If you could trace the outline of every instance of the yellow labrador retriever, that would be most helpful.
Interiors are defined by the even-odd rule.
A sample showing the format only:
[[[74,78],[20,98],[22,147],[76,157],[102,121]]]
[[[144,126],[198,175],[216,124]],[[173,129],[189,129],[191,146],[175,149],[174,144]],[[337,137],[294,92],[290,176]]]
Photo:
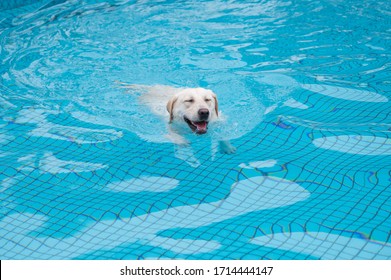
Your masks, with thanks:
[[[170,123],[177,122],[185,122],[194,133],[199,134],[203,134],[207,132],[209,121],[215,121],[218,117],[218,102],[215,94],[210,90],[199,88],[193,88],[189,89],[185,89],[175,94],[167,103],[166,107],[169,114],[170,115],[169,120]]]
[[[207,133],[209,123],[218,121],[220,113],[218,107],[218,102],[216,94],[210,90],[202,88],[177,88],[159,85],[155,86],[131,85],[124,86],[142,92],[139,100],[143,104],[149,107],[153,113],[167,119],[169,133],[166,136],[169,140],[179,145],[188,145],[189,143],[184,136],[189,130],[194,133],[199,135]],[[235,152],[236,148],[231,145],[229,141],[225,140],[219,140],[220,151],[224,153],[231,154]]]

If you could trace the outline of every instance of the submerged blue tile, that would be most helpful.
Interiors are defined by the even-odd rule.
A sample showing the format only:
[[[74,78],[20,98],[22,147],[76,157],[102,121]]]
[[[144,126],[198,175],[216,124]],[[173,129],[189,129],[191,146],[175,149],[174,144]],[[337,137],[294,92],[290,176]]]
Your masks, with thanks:
[[[324,1],[267,2],[173,1],[152,5],[148,2],[120,1],[2,1],[0,8],[0,258],[5,259],[146,259],[167,258],[190,259],[391,259],[389,234],[391,197],[390,182],[390,103],[388,22],[387,1],[346,1],[337,5]],[[207,134],[197,136],[188,131],[183,135],[191,144],[178,146],[170,140],[168,119],[156,117],[142,102],[145,93],[175,91],[177,87],[206,87],[216,93],[221,122],[210,123]],[[229,140],[236,149],[234,155],[219,152],[219,140]],[[160,102],[154,109],[166,113],[166,104]]]

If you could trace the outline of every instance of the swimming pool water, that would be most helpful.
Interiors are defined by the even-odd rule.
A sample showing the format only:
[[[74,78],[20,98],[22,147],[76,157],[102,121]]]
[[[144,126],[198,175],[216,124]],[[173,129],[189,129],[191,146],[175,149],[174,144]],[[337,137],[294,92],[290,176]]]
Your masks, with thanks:
[[[37,0],[33,1],[10,1],[0,4],[0,187],[1,191],[0,254],[1,259],[153,259],[162,258],[191,259],[391,259],[391,137],[390,74],[391,1],[364,0],[298,1],[269,0],[257,1],[109,1]],[[163,140],[166,126],[137,102],[138,93],[121,88],[120,83],[182,87],[205,87],[213,90],[219,97],[219,106],[226,118],[225,135],[238,150],[233,156],[217,152],[213,134],[193,138],[190,147],[181,148]]]

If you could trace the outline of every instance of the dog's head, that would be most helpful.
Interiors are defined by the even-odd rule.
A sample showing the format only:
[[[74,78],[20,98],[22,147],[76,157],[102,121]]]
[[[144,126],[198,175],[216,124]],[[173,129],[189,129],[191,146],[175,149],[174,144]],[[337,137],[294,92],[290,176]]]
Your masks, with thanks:
[[[218,118],[218,102],[215,94],[210,90],[199,88],[192,89],[186,89],[178,93],[170,99],[167,105],[167,110],[170,115],[170,122],[186,122],[192,131],[198,134],[203,134],[207,132],[209,122]]]

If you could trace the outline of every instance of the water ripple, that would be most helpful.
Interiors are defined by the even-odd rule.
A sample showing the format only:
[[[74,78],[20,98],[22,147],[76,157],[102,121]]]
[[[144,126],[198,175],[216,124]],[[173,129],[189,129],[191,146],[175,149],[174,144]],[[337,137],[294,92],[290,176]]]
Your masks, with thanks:
[[[302,84],[301,86],[307,90],[322,94],[328,96],[341,99],[354,101],[369,102],[388,102],[388,98],[384,96],[377,93],[368,91],[343,87],[325,85],[313,84]]]

